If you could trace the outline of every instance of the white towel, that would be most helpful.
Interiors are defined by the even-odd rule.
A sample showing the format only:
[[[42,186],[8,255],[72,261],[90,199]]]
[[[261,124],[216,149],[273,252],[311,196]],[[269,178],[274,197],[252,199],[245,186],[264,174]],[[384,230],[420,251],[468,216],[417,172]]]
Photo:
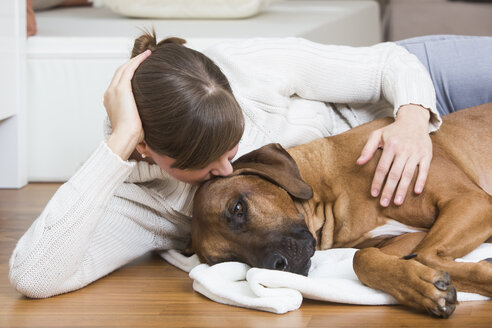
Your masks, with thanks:
[[[194,280],[193,285],[194,290],[219,303],[271,312],[280,314],[299,309],[304,296],[309,299],[352,304],[381,305],[398,303],[393,297],[381,291],[370,288],[362,284],[356,276],[352,266],[353,256],[357,250],[349,248],[320,251],[316,251],[311,260],[312,264],[307,277],[301,275],[280,271],[256,268],[251,268],[245,264],[237,262],[227,262],[214,265],[200,264],[197,255],[188,258],[173,250],[161,254],[168,262],[189,273],[190,277]],[[483,244],[466,256],[455,261],[464,262],[477,262],[486,258],[492,258],[492,244]],[[485,300],[490,299],[477,294],[458,292],[458,301]]]

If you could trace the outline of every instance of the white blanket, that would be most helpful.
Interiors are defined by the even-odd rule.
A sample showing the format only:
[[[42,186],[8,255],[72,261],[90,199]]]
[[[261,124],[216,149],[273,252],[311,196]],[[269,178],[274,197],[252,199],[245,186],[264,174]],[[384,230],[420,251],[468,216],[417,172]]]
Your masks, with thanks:
[[[227,262],[214,265],[200,264],[197,256],[186,257],[174,250],[161,253],[162,257],[170,263],[187,272],[194,281],[193,286],[194,290],[215,301],[220,303],[266,311],[280,314],[299,309],[304,296],[309,299],[352,304],[381,305],[398,303],[393,297],[381,291],[370,288],[360,283],[352,267],[353,256],[356,250],[346,248],[317,251],[311,259],[312,263],[309,273],[307,277],[291,273],[265,269],[251,268],[245,264],[237,262]],[[492,258],[492,244],[483,244],[466,256],[455,261],[466,262],[477,262],[486,258]],[[458,301],[485,300],[490,298],[475,294],[458,292]]]

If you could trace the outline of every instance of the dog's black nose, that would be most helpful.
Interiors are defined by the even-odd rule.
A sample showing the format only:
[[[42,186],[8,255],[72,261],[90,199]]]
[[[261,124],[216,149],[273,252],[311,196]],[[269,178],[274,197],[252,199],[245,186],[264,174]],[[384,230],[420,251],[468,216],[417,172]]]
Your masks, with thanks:
[[[292,232],[293,237],[304,240],[309,243],[313,250],[313,254],[316,247],[316,241],[309,230],[305,227],[296,227]]]
[[[301,239],[312,237],[312,235],[307,228],[308,227],[301,226],[297,226],[293,228],[291,232],[293,237]]]
[[[274,253],[269,256],[268,257],[265,262],[265,267],[268,269],[272,269],[276,270],[285,271],[287,268],[289,263],[288,262],[287,258],[281,254],[278,253]]]

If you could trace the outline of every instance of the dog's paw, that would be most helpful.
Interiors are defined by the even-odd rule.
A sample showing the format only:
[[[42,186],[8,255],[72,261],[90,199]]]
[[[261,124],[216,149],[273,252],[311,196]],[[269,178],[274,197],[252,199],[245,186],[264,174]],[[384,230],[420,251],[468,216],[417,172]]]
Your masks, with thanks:
[[[448,273],[442,271],[438,271],[414,261],[413,263],[406,262],[408,265],[405,271],[408,273],[407,280],[409,288],[405,290],[408,292],[400,296],[402,297],[401,303],[425,310],[431,314],[441,318],[448,318],[455,310],[457,303],[457,293],[455,288]]]
[[[455,287],[452,285],[450,275],[446,272],[440,272],[438,277],[436,281],[432,284],[441,292],[437,299],[436,305],[432,307],[427,309],[432,314],[442,318],[447,318],[454,312],[457,302],[457,293]]]

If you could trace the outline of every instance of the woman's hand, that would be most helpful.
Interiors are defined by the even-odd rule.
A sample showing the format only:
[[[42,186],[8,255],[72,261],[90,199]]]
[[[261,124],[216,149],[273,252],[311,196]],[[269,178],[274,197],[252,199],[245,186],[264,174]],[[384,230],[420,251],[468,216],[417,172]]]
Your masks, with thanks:
[[[374,198],[381,194],[380,203],[384,208],[389,205],[396,189],[394,201],[395,205],[401,205],[405,198],[406,192],[418,166],[418,175],[415,183],[414,192],[418,194],[422,192],[424,187],[432,157],[432,144],[429,134],[429,111],[421,106],[413,105],[406,105],[399,108],[395,122],[387,126],[372,132],[356,164],[363,165],[370,160],[378,148],[382,148],[383,152],[377,166],[371,187],[371,194]],[[385,178],[386,182],[381,193]]]
[[[140,118],[132,91],[131,80],[137,67],[151,54],[149,49],[125,63],[117,69],[109,86],[104,95],[104,103],[112,128],[112,133],[108,139],[107,144],[114,153],[120,156],[123,160],[127,160],[139,142],[143,141],[144,135]]]

